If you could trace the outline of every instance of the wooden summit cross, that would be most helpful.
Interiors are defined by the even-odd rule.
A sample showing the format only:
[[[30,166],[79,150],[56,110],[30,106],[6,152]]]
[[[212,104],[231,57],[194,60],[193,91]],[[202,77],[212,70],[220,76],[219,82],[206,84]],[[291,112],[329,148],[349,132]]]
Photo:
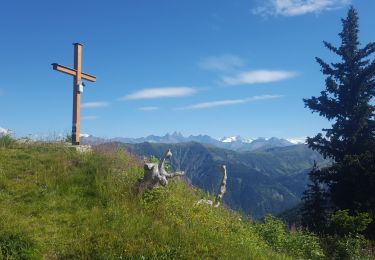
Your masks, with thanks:
[[[80,137],[80,95],[83,91],[83,87],[84,85],[82,81],[84,79],[92,82],[96,82],[96,77],[88,74],[82,73],[81,61],[82,57],[82,44],[78,43],[74,43],[74,69],[69,68],[56,63],[52,63],[53,69],[67,74],[73,76],[73,110],[72,133],[72,145],[79,145]]]

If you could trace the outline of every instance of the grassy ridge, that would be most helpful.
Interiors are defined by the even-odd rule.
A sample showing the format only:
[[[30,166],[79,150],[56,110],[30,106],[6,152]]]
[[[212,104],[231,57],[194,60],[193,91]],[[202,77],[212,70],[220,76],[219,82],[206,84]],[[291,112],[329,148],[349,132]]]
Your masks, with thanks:
[[[122,150],[111,149],[82,154],[61,145],[51,144],[10,144],[4,145],[0,144],[0,259],[125,259],[129,258],[146,259],[290,259],[283,253],[289,250],[272,247],[266,241],[265,227],[258,227],[245,220],[241,220],[239,215],[221,208],[218,209],[195,205],[196,201],[205,196],[202,192],[178,180],[174,181],[166,188],[162,188],[147,192],[142,196],[133,193],[134,182],[143,174],[140,162]]]

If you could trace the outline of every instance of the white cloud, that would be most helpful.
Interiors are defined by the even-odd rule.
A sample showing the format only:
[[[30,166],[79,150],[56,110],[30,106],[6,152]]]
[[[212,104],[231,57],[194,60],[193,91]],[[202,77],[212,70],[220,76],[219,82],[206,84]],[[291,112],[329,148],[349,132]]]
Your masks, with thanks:
[[[99,118],[96,116],[84,116],[80,118],[83,120],[95,120]]]
[[[4,135],[11,134],[11,130],[0,127],[0,136]]]
[[[262,4],[258,7],[252,10],[252,13],[264,16],[274,15],[275,16],[279,15],[286,16],[294,16],[301,15],[309,13],[321,13],[319,12],[340,8],[349,4],[352,0],[267,0],[262,2]]]
[[[107,107],[109,104],[106,102],[88,102],[86,103],[82,103],[81,108],[96,108]]]
[[[284,97],[280,95],[262,95],[260,96],[255,96],[243,99],[220,100],[216,101],[212,101],[195,104],[189,106],[178,108],[176,109],[179,110],[184,110],[201,109],[205,109],[217,107],[232,105],[241,104],[257,101],[262,100],[274,99]]]
[[[222,71],[226,71],[241,67],[245,64],[245,61],[241,58],[237,56],[233,55],[223,55],[219,56],[215,56],[207,57],[202,60],[198,63],[198,65],[201,69],[210,70]]]
[[[90,134],[81,133],[80,136],[81,137],[86,137],[84,138],[90,137]]]
[[[145,111],[154,111],[159,110],[159,107],[150,106],[148,107],[142,107],[138,108],[138,110]]]
[[[278,70],[280,71],[264,70],[253,70],[255,71],[241,72],[234,76],[226,76],[222,78],[222,82],[226,85],[235,86],[233,85],[255,84],[263,83],[267,83],[284,80],[287,79],[297,76],[297,73],[292,71],[286,71]]]
[[[123,100],[128,100],[147,99],[166,98],[179,97],[188,96],[192,95],[197,92],[195,89],[188,87],[166,87],[162,88],[150,88],[141,90],[128,95],[120,99]]]

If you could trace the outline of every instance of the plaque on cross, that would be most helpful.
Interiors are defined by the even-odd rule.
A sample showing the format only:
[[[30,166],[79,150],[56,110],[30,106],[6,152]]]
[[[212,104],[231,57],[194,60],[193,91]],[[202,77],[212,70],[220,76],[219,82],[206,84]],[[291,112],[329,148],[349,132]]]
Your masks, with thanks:
[[[78,43],[74,43],[74,69],[69,68],[56,63],[52,63],[53,69],[67,74],[73,76],[73,110],[72,133],[72,145],[79,145],[80,139],[80,95],[82,91],[83,85],[82,79],[88,81],[95,82],[97,77],[82,72],[81,60],[82,58],[82,44]]]

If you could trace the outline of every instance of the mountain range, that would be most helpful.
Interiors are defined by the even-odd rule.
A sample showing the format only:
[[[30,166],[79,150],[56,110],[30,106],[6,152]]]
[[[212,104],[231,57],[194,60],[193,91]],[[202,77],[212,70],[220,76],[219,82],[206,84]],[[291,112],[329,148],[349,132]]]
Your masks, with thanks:
[[[108,139],[97,137],[90,135],[81,135],[81,144],[101,144],[111,142],[127,143],[131,144],[148,142],[149,143],[161,143],[170,144],[194,142],[211,145],[217,147],[237,151],[252,151],[260,149],[266,149],[276,147],[283,147],[303,143],[305,140],[291,139],[285,139],[273,137],[271,138],[266,138],[260,137],[256,139],[247,139],[240,136],[231,136],[218,139],[213,138],[207,135],[191,135],[185,138],[181,133],[175,132],[171,134],[167,133],[166,135],[162,136],[151,135],[146,137],[136,138],[119,137]]]
[[[299,204],[302,194],[306,187],[308,180],[308,173],[311,169],[315,161],[321,165],[328,163],[320,154],[310,149],[304,144],[304,140],[296,140],[277,138],[263,138],[249,139],[238,136],[230,136],[216,139],[206,135],[191,135],[185,138],[181,133],[176,132],[162,136],[152,135],[140,138],[128,138],[120,137],[108,139],[101,138],[90,135],[81,136],[81,143],[101,146],[122,147],[133,154],[142,158],[153,156],[160,158],[170,148],[173,154],[171,162],[173,169],[186,171],[185,180],[194,186],[198,187],[211,194],[216,194],[221,178],[218,167],[223,164],[227,165],[228,173],[227,192],[224,199],[225,204],[232,209],[240,211],[250,215],[254,218],[260,218],[269,213],[278,214]]]

